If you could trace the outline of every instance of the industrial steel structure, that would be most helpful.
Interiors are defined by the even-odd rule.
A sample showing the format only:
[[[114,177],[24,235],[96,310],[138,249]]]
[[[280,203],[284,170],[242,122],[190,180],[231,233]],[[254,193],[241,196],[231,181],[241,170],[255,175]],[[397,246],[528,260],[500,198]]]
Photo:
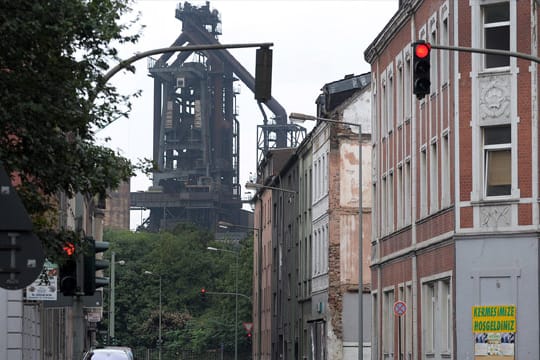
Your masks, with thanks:
[[[153,142],[153,158],[158,168],[153,174],[153,186],[146,192],[131,193],[131,207],[149,209],[151,214],[142,226],[151,231],[172,227],[175,223],[187,221],[209,229],[214,229],[219,220],[247,226],[247,213],[243,213],[239,177],[240,154],[239,149],[240,126],[238,118],[235,81],[241,80],[252,92],[255,88],[255,78],[226,50],[210,50],[198,52],[189,51],[163,54],[159,59],[149,59],[148,68],[154,83]],[[221,22],[218,10],[210,10],[209,1],[203,6],[197,7],[187,3],[177,5],[176,18],[182,21],[182,33],[171,46],[219,44],[217,38],[221,33]],[[274,114],[269,118],[260,102],[259,107],[262,113],[263,125],[258,126],[257,159],[261,160],[270,148],[296,147],[305,134],[305,128],[287,123],[286,111],[273,97],[264,104]]]

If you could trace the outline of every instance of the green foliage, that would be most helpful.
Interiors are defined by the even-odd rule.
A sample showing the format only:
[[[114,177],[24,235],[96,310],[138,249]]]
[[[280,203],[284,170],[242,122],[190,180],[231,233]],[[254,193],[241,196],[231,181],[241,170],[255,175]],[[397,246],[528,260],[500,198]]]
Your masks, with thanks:
[[[253,237],[249,237],[236,246],[213,242],[213,234],[202,231],[190,224],[179,225],[173,232],[151,233],[135,233],[127,231],[106,231],[104,239],[110,242],[110,251],[115,251],[117,261],[124,260],[126,265],[116,265],[115,328],[116,337],[122,345],[152,347],[156,346],[159,324],[159,273],[162,281],[162,327],[163,349],[174,348],[199,352],[210,349],[219,349],[223,343],[227,352],[234,352],[235,295],[208,294],[206,303],[199,299],[199,291],[204,288],[209,292],[235,293],[235,253],[208,251],[208,246],[234,251],[239,250],[238,293],[251,297],[252,291]],[[238,328],[239,352],[250,352],[241,322],[251,322],[252,304],[245,296],[239,296]],[[104,304],[106,311],[109,303],[108,296]],[[107,319],[101,325],[106,329]],[[143,273],[149,270],[153,275]]]
[[[113,45],[137,41],[139,34],[126,34],[132,24],[121,24],[120,16],[130,11],[130,0],[64,0],[46,1],[24,0],[0,0],[0,160],[7,172],[20,176],[19,192],[28,212],[32,215],[36,232],[43,238],[54,242],[54,237],[46,237],[53,227],[50,211],[54,209],[53,196],[61,191],[69,195],[79,192],[92,195],[104,195],[108,189],[116,188],[121,181],[129,179],[144,164],[135,165],[111,149],[96,145],[95,132],[128,113],[131,107],[127,96],[120,95],[114,87],[101,81],[108,68],[120,61]]]

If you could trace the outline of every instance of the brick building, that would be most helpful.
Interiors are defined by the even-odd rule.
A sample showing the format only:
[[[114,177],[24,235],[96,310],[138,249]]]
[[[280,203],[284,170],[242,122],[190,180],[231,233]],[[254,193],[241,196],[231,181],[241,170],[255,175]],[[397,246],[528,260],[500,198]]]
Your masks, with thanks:
[[[293,232],[293,225],[297,210],[295,196],[287,191],[282,191],[281,175],[295,169],[294,149],[275,149],[269,151],[263,162],[259,166],[258,182],[264,185],[255,195],[254,227],[257,233],[256,243],[254,247],[253,302],[253,343],[252,350],[254,359],[277,359],[285,353],[292,353],[297,336],[293,328],[297,323],[293,317],[296,309],[296,287],[290,284],[295,281],[288,276],[291,272],[290,267],[295,265],[293,254],[297,248],[289,246],[297,239]],[[293,192],[298,191],[289,184],[283,188]],[[292,314],[288,318],[285,314]],[[290,290],[295,291],[291,295]]]
[[[259,166],[258,183],[262,186],[255,196],[254,225],[260,237],[254,249],[253,356],[257,359],[358,359],[359,288],[363,288],[364,310],[364,353],[369,357],[369,312],[370,304],[369,246],[371,226],[370,165],[371,158],[370,131],[370,74],[354,75],[326,84],[317,101],[317,116],[362,125],[363,179],[361,188],[359,181],[359,140],[358,127],[320,122],[296,149],[278,149],[269,151],[267,158]],[[363,192],[363,285],[359,287],[359,191]]]
[[[362,143],[359,144],[359,127],[321,122],[312,130],[312,154],[313,158],[312,201],[312,300],[311,325],[315,349],[322,355],[313,359],[358,359],[359,288],[368,291],[362,292],[364,309],[370,305],[369,244],[371,228],[371,204],[370,177],[371,148],[370,143],[370,104],[371,74],[356,75],[325,84],[317,102],[317,116],[362,125]],[[364,325],[362,351],[369,357],[370,327],[365,325],[370,323],[369,311],[363,311]],[[363,260],[359,261],[359,192],[363,193],[362,218]],[[359,181],[359,146],[362,146],[362,181]],[[363,267],[362,287],[359,286],[359,267],[361,263]]]
[[[109,191],[106,203],[104,221],[105,228],[130,230],[130,181],[121,183],[117,189]]]
[[[397,12],[366,50],[365,57],[372,67],[373,161],[373,236],[372,241],[373,359],[474,359],[480,356],[505,354],[509,358],[537,358],[539,351],[539,253],[538,230],[539,222],[538,189],[538,72],[536,64],[513,57],[431,49],[431,90],[428,96],[418,100],[412,93],[412,64],[411,43],[420,39],[438,45],[507,50],[538,55],[538,1],[499,0],[441,1],[403,0]],[[515,322],[520,330],[488,331],[489,346],[473,327],[477,320],[473,306],[506,306],[516,309]],[[408,310],[400,319],[394,313],[394,305],[397,300],[405,302]]]

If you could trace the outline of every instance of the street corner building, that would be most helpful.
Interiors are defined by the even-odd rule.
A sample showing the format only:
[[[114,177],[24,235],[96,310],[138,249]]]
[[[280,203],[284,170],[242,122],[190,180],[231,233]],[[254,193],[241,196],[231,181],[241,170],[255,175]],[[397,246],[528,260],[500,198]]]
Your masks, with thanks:
[[[365,51],[365,59],[371,64],[372,76],[373,206],[372,273],[372,359],[537,359],[539,352],[539,247],[538,232],[540,220],[539,196],[538,71],[538,28],[539,2],[534,0],[404,1],[396,13]],[[429,87],[426,95],[413,94],[415,76],[413,44],[422,40],[432,45],[429,55]],[[452,48],[492,49],[508,51],[507,55],[454,49],[441,49],[437,46]],[[533,61],[516,56],[511,53],[532,55]]]

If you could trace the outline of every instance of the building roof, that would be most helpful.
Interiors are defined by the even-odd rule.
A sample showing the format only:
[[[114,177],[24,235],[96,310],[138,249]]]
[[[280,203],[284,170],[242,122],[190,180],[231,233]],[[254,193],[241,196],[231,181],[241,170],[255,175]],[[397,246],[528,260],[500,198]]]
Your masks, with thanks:
[[[402,0],[397,11],[383,29],[366,49],[364,52],[365,61],[371,64],[384,50],[390,41],[402,28],[411,17],[414,12],[419,6],[423,0]]]
[[[342,79],[331,82],[326,84],[321,88],[322,94],[319,95],[316,101],[319,115],[331,112],[349,98],[356,92],[369,87],[371,83],[371,73],[370,72],[359,75],[347,75]]]

